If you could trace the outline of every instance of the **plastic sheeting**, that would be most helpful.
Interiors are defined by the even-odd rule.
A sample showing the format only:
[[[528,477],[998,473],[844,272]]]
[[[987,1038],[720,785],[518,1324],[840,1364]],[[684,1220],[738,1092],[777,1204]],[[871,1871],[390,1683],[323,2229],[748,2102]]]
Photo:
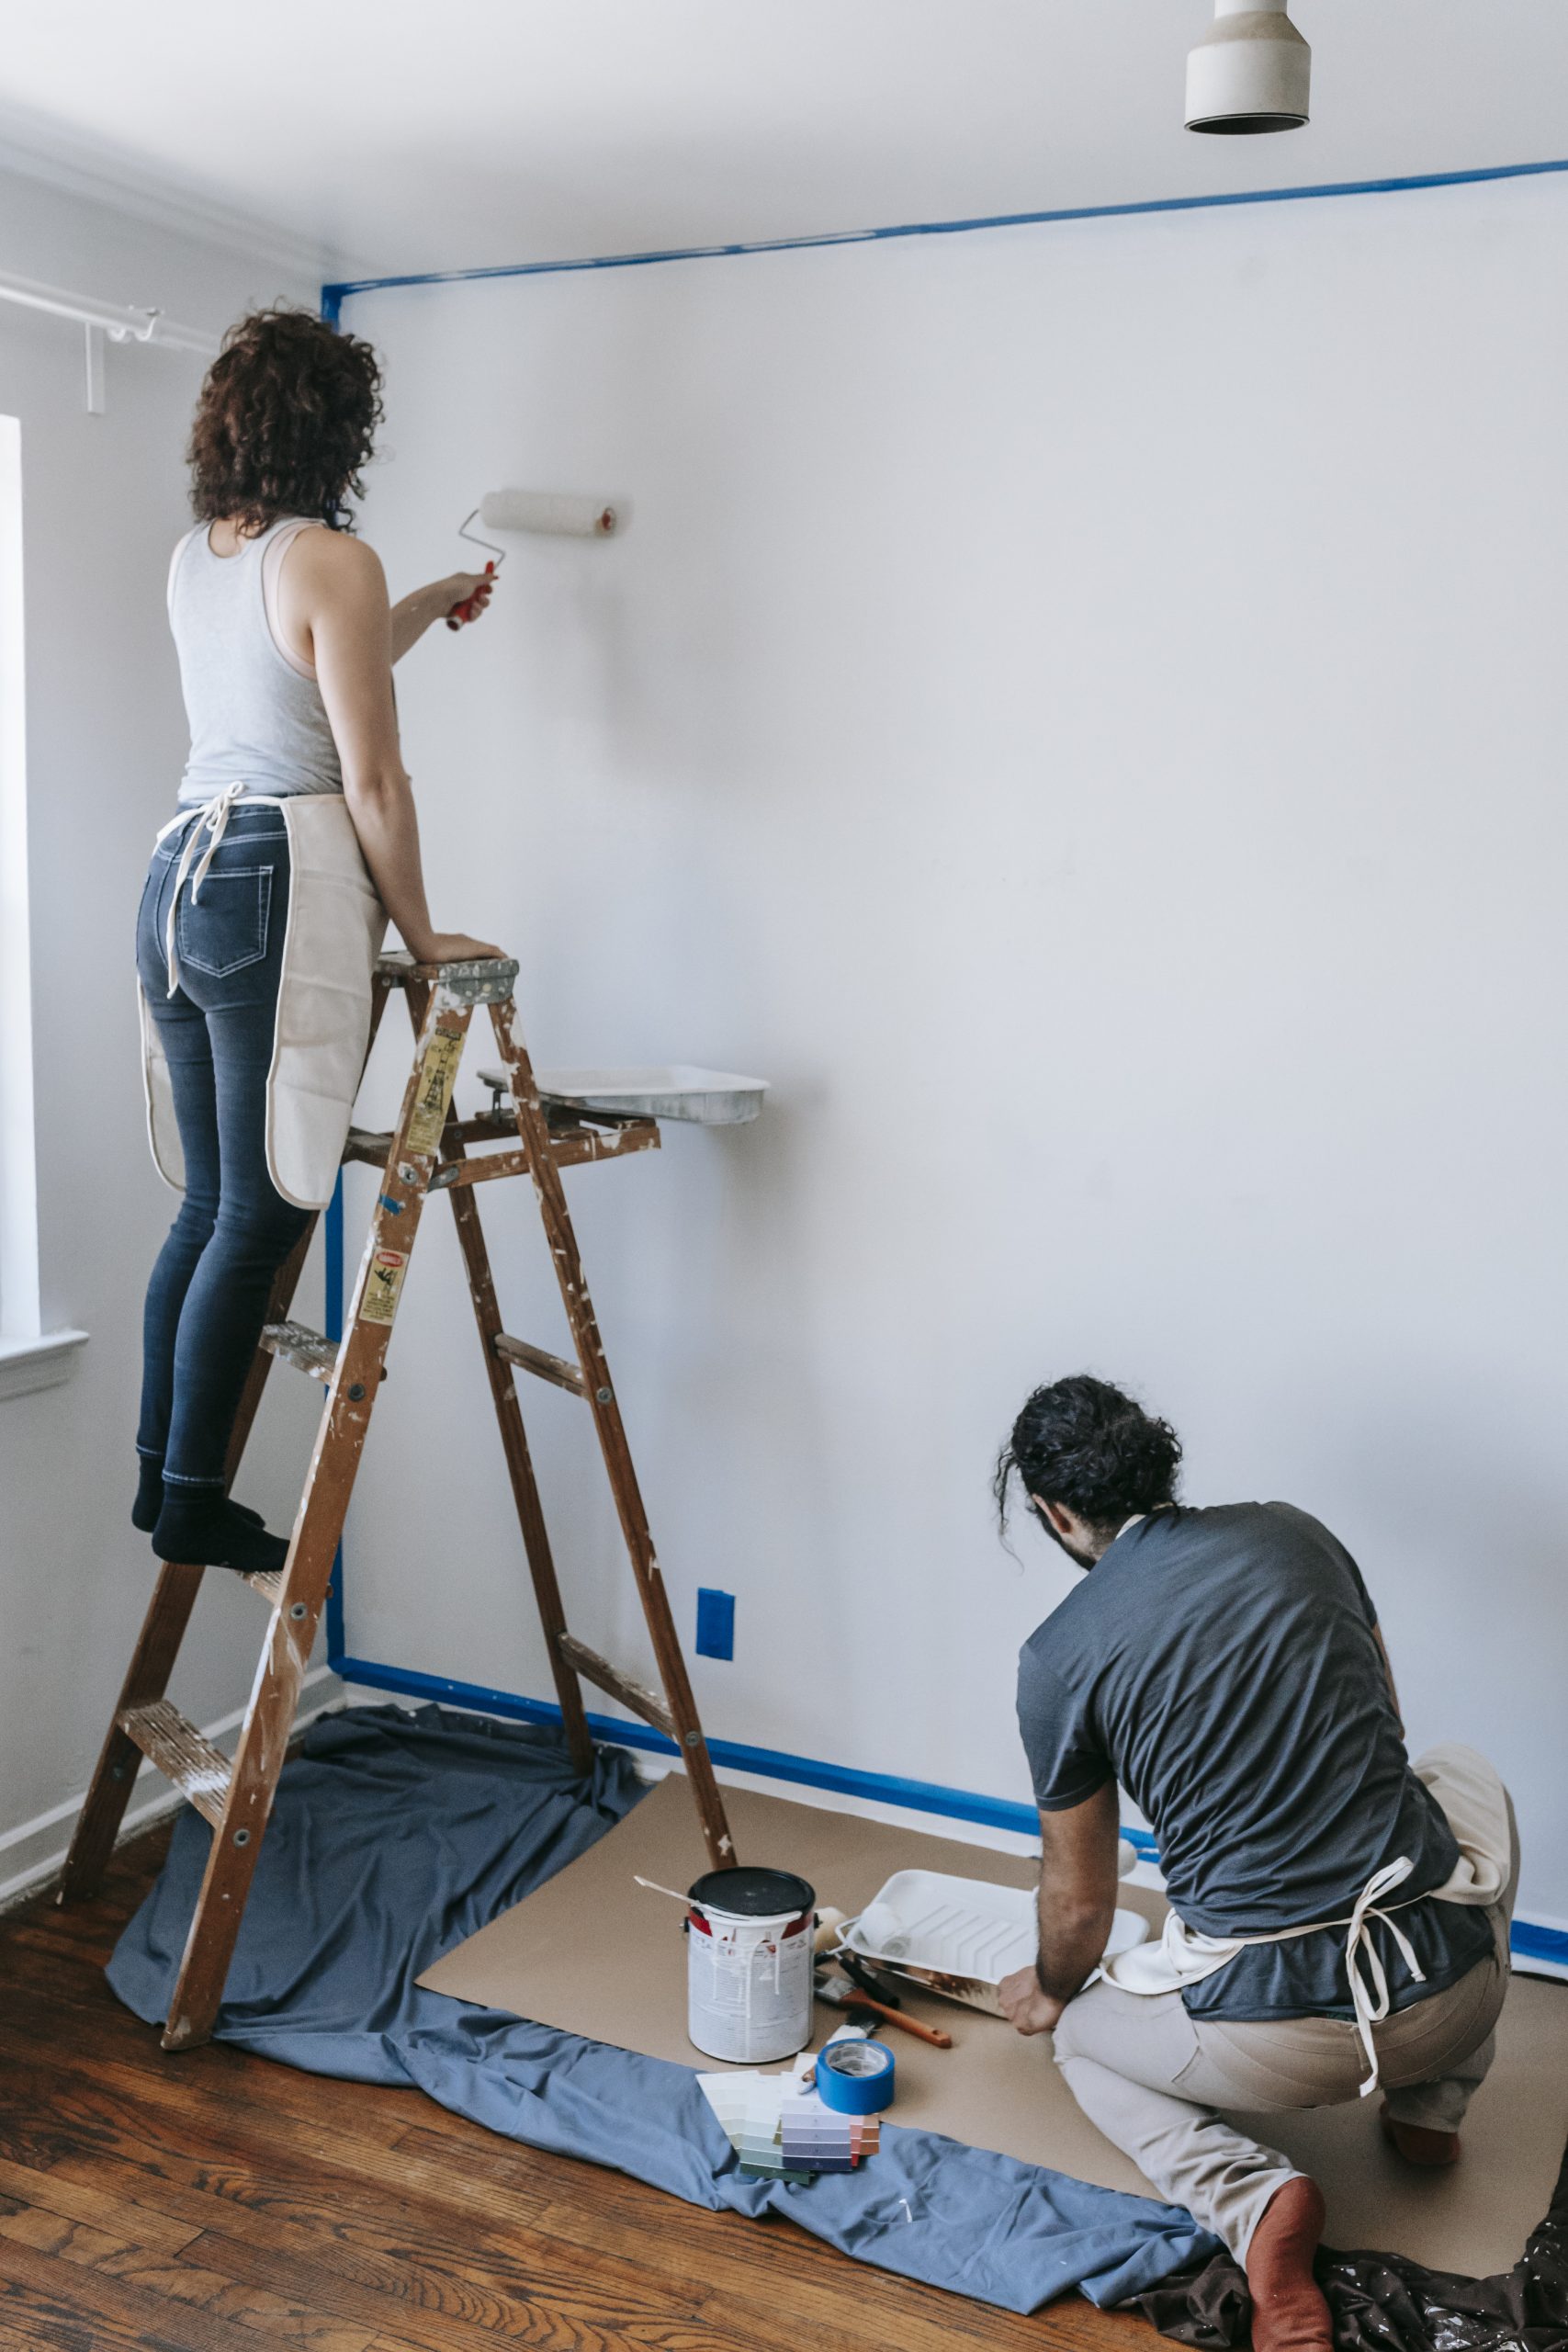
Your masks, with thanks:
[[[1507,2273],[1481,2280],[1431,2270],[1403,2257],[1373,2252],[1341,2253],[1324,2247],[1316,2268],[1332,2310],[1337,2352],[1563,2352],[1568,2346],[1568,2159],[1565,2155],[1548,2215],[1531,2234],[1519,2262]],[[1168,2336],[1214,2352],[1248,2343],[1250,2310],[1244,2274],[1224,2255],[1128,2300]]]
[[[216,2030],[225,2042],[315,2073],[382,2084],[415,2084],[441,2104],[519,2142],[617,2168],[699,2205],[757,2215],[774,2210],[842,2251],[888,2270],[1022,2313],[1075,2287],[1103,2306],[1148,2292],[1174,2271],[1198,2270],[1219,2247],[1182,2210],[1092,2186],[924,2132],[886,2127],[878,2157],[858,2170],[797,2188],[747,2178],[690,2070],[420,1991],[417,1974],[582,1851],[636,1803],[642,1790],[625,1751],[601,1749],[591,1781],[577,1779],[557,1735],[425,1707],[412,1716],[389,1706],[352,1710],[318,1720],[283,1772]],[[189,1809],[179,1818],[164,1872],[122,1937],[107,1973],[117,1995],[149,2024],[164,2019],[210,1839],[208,1826]]]

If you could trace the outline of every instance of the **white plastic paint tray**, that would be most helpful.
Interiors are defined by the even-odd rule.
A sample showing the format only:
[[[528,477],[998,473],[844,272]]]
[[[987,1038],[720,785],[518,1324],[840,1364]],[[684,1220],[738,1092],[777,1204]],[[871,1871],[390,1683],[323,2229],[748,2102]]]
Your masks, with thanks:
[[[871,1905],[842,1929],[842,1942],[854,1951],[948,1997],[998,2015],[1001,2014],[996,1988],[1005,1976],[1033,1962],[1037,1951],[1036,1898],[1032,1891],[914,1869],[898,1872],[886,1882]],[[1145,1940],[1148,1922],[1137,1912],[1117,1908],[1106,1951],[1112,1955]]]
[[[626,1068],[540,1071],[536,1074],[541,1095],[547,1099],[618,1115],[683,1121],[710,1125],[748,1123],[759,1116],[768,1081],[683,1064]],[[481,1082],[505,1090],[508,1080],[503,1069],[480,1069]]]

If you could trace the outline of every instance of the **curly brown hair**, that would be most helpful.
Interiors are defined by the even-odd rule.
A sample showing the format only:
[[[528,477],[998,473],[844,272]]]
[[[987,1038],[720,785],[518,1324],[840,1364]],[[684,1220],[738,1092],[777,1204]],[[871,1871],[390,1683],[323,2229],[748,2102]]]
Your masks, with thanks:
[[[382,416],[380,365],[371,345],[303,309],[278,306],[255,312],[231,326],[203,384],[189,442],[193,511],[199,521],[231,519],[247,537],[265,528],[284,514],[318,517],[335,529],[347,527],[346,497],[364,494],[360,469],[371,454],[375,431]]]
[[[1091,1528],[1113,1534],[1130,1515],[1151,1512],[1172,1503],[1183,1449],[1169,1422],[1146,1413],[1138,1403],[1109,1383],[1088,1374],[1071,1376],[1037,1389],[1027,1400],[998,1458],[992,1486],[1001,1529],[1006,1535],[1010,1482],[1016,1472],[1029,1498],[1060,1502],[1084,1519]]]

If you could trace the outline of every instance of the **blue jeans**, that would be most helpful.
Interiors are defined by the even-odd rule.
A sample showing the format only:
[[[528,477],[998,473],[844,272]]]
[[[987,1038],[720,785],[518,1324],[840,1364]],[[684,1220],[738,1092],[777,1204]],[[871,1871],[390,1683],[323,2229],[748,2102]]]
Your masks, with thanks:
[[[144,1313],[144,1364],[138,1453],[163,1464],[165,1484],[176,1493],[223,1492],[230,1437],[277,1269],[309,1224],[310,1216],[284,1200],[270,1180],[265,1153],[266,1080],[271,1061],[290,879],[288,834],[276,808],[236,808],[197,899],[187,877],[176,913],[177,988],[171,997],[164,945],[168,909],[188,825],[170,833],[154,848],[136,929],[138,970],[168,1063],[186,1167],[185,1198],[152,1273]]]

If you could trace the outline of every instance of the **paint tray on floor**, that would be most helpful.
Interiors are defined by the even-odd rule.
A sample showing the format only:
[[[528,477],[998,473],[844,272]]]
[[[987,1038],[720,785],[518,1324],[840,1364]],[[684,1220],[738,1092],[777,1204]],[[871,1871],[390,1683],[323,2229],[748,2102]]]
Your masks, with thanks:
[[[920,1870],[906,1870],[888,1878],[871,1905],[842,1929],[842,1940],[852,1951],[896,1970],[932,1992],[1000,2016],[997,1987],[1005,1975],[1032,1964],[1037,1951],[1036,1898],[1030,1890]],[[1149,1923],[1137,1912],[1117,1908],[1106,1951],[1112,1955],[1145,1940]]]
[[[624,1068],[558,1069],[535,1073],[542,1098],[613,1114],[717,1125],[747,1123],[759,1116],[768,1080],[693,1066],[678,1064]],[[486,1068],[479,1072],[481,1082],[504,1092],[509,1083],[505,1070]]]

